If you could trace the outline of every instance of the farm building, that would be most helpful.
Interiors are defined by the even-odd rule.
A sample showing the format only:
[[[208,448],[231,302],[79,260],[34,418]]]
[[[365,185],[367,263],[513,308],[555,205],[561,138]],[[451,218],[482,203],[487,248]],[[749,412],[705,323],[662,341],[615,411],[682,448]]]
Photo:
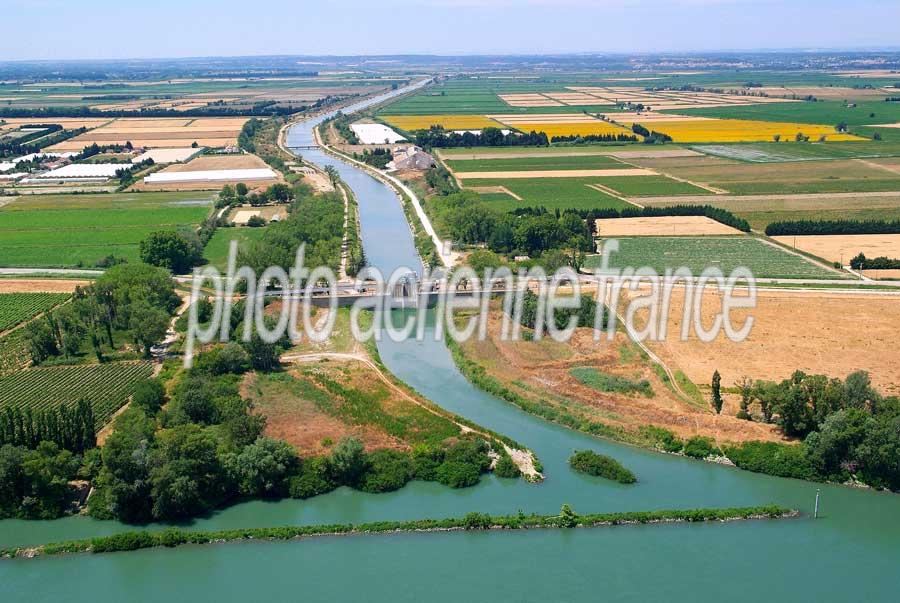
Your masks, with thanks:
[[[350,127],[357,136],[362,144],[392,144],[406,140],[405,138],[393,130],[382,124],[377,124],[371,123],[369,124],[352,124]]]
[[[95,164],[70,164],[50,171],[45,173],[36,175],[26,180],[26,182],[43,181],[104,181],[114,177],[120,170],[132,168],[132,164],[128,163],[99,163]]]
[[[148,175],[144,179],[145,184],[164,184],[198,182],[216,182],[239,181],[269,180],[277,179],[276,173],[268,168],[254,168],[252,169],[210,170],[170,172],[160,172]]]
[[[408,147],[399,147],[392,151],[393,160],[386,165],[387,170],[426,170],[430,168],[434,165],[434,158],[417,146],[410,146]]]

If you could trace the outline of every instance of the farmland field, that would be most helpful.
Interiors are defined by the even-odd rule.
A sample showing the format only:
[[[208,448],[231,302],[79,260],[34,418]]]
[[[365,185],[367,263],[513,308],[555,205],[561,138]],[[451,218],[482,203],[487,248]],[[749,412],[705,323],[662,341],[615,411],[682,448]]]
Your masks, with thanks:
[[[688,183],[675,180],[662,175],[656,176],[624,177],[611,177],[598,180],[601,184],[623,195],[630,196],[693,195],[711,195],[711,192]]]
[[[427,129],[434,125],[439,125],[448,130],[470,130],[481,129],[489,127],[502,128],[503,124],[481,115],[385,115],[380,118],[392,126],[408,131]]]
[[[628,168],[629,166],[609,156],[597,155],[587,155],[583,156],[510,158],[506,159],[454,160],[446,160],[447,165],[455,172],[497,171],[572,170],[615,168]]]
[[[497,201],[495,206],[499,209],[506,211],[512,210],[518,207],[543,206],[551,210],[558,208],[592,209],[609,208],[621,209],[633,206],[626,202],[588,186],[600,182],[606,182],[610,178],[575,178],[527,179],[473,179],[465,181],[466,186],[477,187],[492,187],[503,186],[514,194],[520,196],[522,200]]]
[[[829,279],[842,278],[840,273],[822,267],[754,237],[742,236],[720,237],[707,236],[703,237],[637,237],[619,238],[620,250],[611,257],[610,266],[616,268],[648,266],[661,274],[666,270],[688,267],[696,277],[707,267],[717,267],[727,275],[740,266],[748,267],[758,278],[808,278]],[[585,266],[590,268],[600,266],[600,256],[588,256]]]
[[[263,227],[251,228],[218,228],[205,247],[203,255],[209,264],[223,271],[227,268],[227,262],[230,243],[233,239],[238,241],[239,251],[246,249],[249,243],[261,239],[266,231]]]
[[[746,163],[714,158],[685,158],[676,164],[660,170],[673,176],[716,187],[735,194],[785,194],[900,191],[900,173],[875,162],[852,159],[841,159],[826,161],[806,161],[771,163]],[[650,167],[660,165],[656,160],[634,162]]]
[[[711,120],[683,121],[654,120],[645,124],[648,128],[668,135],[677,143],[733,142],[750,141],[772,141],[774,136],[778,135],[784,140],[793,140],[798,133],[808,136],[810,140],[817,140],[824,135],[827,140],[840,141],[863,140],[855,136],[838,133],[833,126],[798,123],[773,122],[730,119],[726,120],[710,119]]]
[[[83,398],[90,402],[94,410],[96,429],[102,427],[116,411],[125,404],[139,381],[151,376],[153,368],[153,363],[141,361],[85,365],[31,368],[0,378],[0,408],[12,405],[37,411],[72,404]]]
[[[16,329],[0,337],[0,376],[15,372],[27,365],[30,360],[28,354],[27,344],[24,338],[24,329]]]
[[[790,236],[778,236],[773,238],[786,246],[793,247],[830,261],[848,264],[851,258],[862,252],[870,259],[877,257],[900,258],[900,234],[861,234],[859,235],[820,235]]]
[[[855,141],[851,142],[828,142],[824,143],[814,142],[805,143],[787,142],[768,142],[713,145],[699,145],[690,148],[712,155],[744,161],[765,163],[774,162],[851,158],[880,157],[900,155],[900,143],[893,141]]]
[[[206,216],[211,206],[211,195],[200,193],[144,193],[135,194],[23,196],[0,209],[0,266],[13,267],[91,267],[110,254],[133,262],[138,260],[138,242],[154,230],[188,228],[198,225]]]
[[[62,293],[9,293],[0,295],[0,333],[49,309],[67,299],[70,295]]]

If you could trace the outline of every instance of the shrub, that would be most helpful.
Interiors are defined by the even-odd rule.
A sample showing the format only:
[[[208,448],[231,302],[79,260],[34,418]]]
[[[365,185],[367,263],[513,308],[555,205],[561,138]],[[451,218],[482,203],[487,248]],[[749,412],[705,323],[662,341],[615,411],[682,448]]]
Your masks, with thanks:
[[[640,428],[641,433],[647,438],[659,449],[665,452],[674,453],[681,452],[684,447],[684,442],[675,434],[667,429],[650,425]]]
[[[503,454],[494,467],[494,474],[499,477],[504,478],[518,478],[521,473],[518,467],[508,454]]]
[[[92,552],[97,553],[124,551],[129,551],[153,547],[156,543],[153,535],[145,531],[139,532],[127,532],[110,536],[92,539]]]
[[[327,458],[320,457],[303,461],[300,473],[289,480],[289,495],[293,498],[305,499],[332,491],[338,486],[331,476],[331,469]]]
[[[712,439],[707,437],[699,436],[693,436],[685,442],[684,449],[684,454],[694,458],[703,459],[715,453],[715,447]]]
[[[473,486],[479,482],[481,472],[476,465],[469,463],[458,461],[451,461],[449,460],[442,463],[436,470],[436,477],[439,482],[445,485],[455,488],[460,488]]]
[[[805,445],[792,445],[770,442],[750,441],[737,446],[727,447],[725,451],[727,457],[739,468],[764,474],[810,480],[818,479],[807,455]]]
[[[132,404],[141,409],[149,416],[155,415],[165,402],[165,391],[159,380],[155,379],[147,379],[136,384],[132,398]]]
[[[636,482],[637,478],[633,473],[611,457],[599,454],[592,451],[587,450],[585,451],[576,451],[569,459],[569,464],[574,470],[591,475],[613,480],[625,484],[630,484]]]
[[[401,452],[390,450],[378,450],[368,455],[368,465],[359,482],[359,489],[373,493],[394,491],[403,487],[411,478],[413,474],[413,464],[408,455]]]

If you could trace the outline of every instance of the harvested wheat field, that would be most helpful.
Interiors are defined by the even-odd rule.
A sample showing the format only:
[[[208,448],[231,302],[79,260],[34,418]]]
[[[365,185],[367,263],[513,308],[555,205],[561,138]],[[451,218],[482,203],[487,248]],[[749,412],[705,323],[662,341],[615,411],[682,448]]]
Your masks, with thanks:
[[[660,216],[658,217],[645,217],[602,219],[596,220],[596,235],[602,237],[631,236],[686,236],[709,235],[738,235],[743,233],[738,230],[704,216]]]
[[[0,293],[72,293],[77,286],[85,287],[92,281],[84,280],[50,279],[16,279],[0,279]]]
[[[101,145],[123,144],[130,142],[137,147],[164,148],[170,147],[174,148],[189,147],[195,142],[199,145],[209,147],[222,147],[236,144],[238,135],[247,118],[206,118],[202,119],[178,118],[122,118],[105,122],[83,134],[49,147],[50,151],[65,151],[80,150],[84,147],[94,143]]]
[[[488,374],[525,399],[633,433],[648,424],[666,428],[683,437],[702,435],[716,438],[721,442],[736,442],[748,440],[780,440],[774,426],[737,420],[734,413],[715,415],[708,405],[698,400],[687,401],[675,394],[623,333],[617,333],[614,341],[594,342],[592,329],[580,328],[569,342],[561,343],[545,338],[539,341],[502,341],[500,337],[502,313],[498,310],[490,313],[488,336],[483,342],[472,338],[461,345],[466,357],[484,367]],[[626,393],[590,385],[578,376],[590,373],[621,384],[633,384],[639,390]]]
[[[663,342],[649,343],[650,347],[674,368],[681,369],[694,383],[707,384],[716,369],[721,373],[723,386],[730,387],[744,376],[766,380],[781,380],[789,377],[795,370],[841,378],[858,369],[870,372],[874,384],[886,393],[900,394],[900,351],[896,344],[900,336],[900,297],[895,294],[780,291],[759,291],[757,308],[732,312],[732,324],[739,329],[748,315],[754,318],[753,328],[745,341],[737,343],[722,336],[709,343],[700,342],[693,333],[686,341],[680,341],[684,297],[682,288],[673,292],[668,324],[669,337]],[[721,298],[717,293],[709,292],[704,296],[702,308],[703,325],[708,329],[721,307]]]
[[[779,236],[771,237],[787,246],[796,248],[833,262],[841,262],[848,265],[852,258],[860,253],[864,253],[867,258],[886,257],[894,259],[900,257],[900,234],[865,234],[861,235],[815,235],[793,236]]]

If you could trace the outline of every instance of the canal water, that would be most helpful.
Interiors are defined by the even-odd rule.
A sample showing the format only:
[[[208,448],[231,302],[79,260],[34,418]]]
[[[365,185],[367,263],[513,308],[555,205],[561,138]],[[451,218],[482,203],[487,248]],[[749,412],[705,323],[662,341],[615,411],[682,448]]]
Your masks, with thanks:
[[[596,439],[544,422],[474,388],[457,370],[444,343],[429,336],[422,341],[380,341],[379,350],[386,366],[398,377],[441,406],[533,448],[544,465],[546,480],[538,485],[488,476],[477,487],[456,491],[433,483],[414,482],[397,492],[375,495],[344,489],[306,501],[252,502],[237,505],[187,524],[197,529],[458,516],[474,510],[493,513],[556,512],[564,502],[583,512],[777,504],[811,511],[817,487],[822,490],[821,519],[693,525],[633,526],[587,530],[427,534],[328,538],[298,542],[250,543],[0,562],[0,600],[136,601],[261,600],[336,600],[448,601],[462,599],[512,601],[726,600],[730,601],[851,600],[896,601],[900,585],[900,496],[770,477]],[[358,197],[363,238],[368,262],[387,273],[397,266],[420,267],[398,197],[372,176],[316,150],[303,150],[304,160],[334,166]],[[0,521],[0,546],[24,545],[133,530],[119,523],[75,517],[46,522]],[[565,461],[574,450],[587,448],[613,455],[636,473],[640,482],[628,487],[572,472]],[[288,135],[289,146],[309,146],[313,121],[295,126]]]

